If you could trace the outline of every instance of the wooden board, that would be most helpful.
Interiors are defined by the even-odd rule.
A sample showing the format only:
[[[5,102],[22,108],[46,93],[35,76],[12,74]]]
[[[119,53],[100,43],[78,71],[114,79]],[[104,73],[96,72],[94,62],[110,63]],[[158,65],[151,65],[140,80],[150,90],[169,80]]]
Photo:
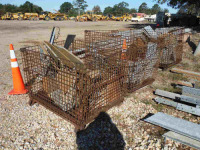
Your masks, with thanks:
[[[181,69],[177,68],[173,68],[172,70],[171,68],[171,72],[184,74],[196,77],[200,78],[200,73],[199,72],[195,72]]]
[[[79,65],[81,68],[85,66],[84,65],[83,61],[73,54],[63,47],[57,46],[58,45],[53,45],[46,41],[45,42],[45,43],[49,48],[51,52],[51,56],[52,55],[57,58],[61,60],[63,64],[68,65],[66,66],[73,67]]]
[[[61,54],[65,56],[65,58],[66,58],[72,62],[76,64],[80,64],[80,65],[84,66],[84,62],[78,57],[76,56],[72,53],[63,47],[55,45],[53,45]]]

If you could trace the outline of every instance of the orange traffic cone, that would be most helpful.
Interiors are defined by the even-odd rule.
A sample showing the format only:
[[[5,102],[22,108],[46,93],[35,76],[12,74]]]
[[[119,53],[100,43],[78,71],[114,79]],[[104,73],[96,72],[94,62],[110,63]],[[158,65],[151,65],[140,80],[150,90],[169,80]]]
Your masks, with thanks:
[[[126,54],[127,48],[126,39],[124,39],[122,49],[121,59],[124,60],[126,59]]]
[[[7,94],[11,95],[24,94],[28,92],[28,90],[26,90],[24,84],[21,74],[17,61],[15,54],[14,49],[12,44],[10,44],[10,49],[11,65],[12,69],[13,85],[14,89]]]
[[[124,39],[122,49],[126,51],[127,49],[126,39]]]

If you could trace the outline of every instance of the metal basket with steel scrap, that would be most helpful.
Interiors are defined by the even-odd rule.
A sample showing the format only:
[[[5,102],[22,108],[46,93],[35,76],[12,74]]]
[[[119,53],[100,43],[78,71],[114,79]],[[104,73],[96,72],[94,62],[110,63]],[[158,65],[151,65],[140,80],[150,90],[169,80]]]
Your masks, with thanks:
[[[158,46],[161,52],[160,60],[160,64],[159,67],[163,69],[165,69],[181,62],[182,61],[183,47],[183,39],[184,29],[182,28],[158,28],[156,30],[158,37]]]
[[[95,53],[101,57],[106,57],[111,56],[115,59],[120,61],[121,60],[126,60],[126,67],[125,74],[124,83],[128,92],[132,92],[145,86],[152,83],[154,80],[154,76],[158,68],[159,54],[157,46],[156,40],[152,39],[145,35],[144,30],[132,30],[120,31],[112,30],[108,31],[94,30],[86,30],[85,35],[86,47],[90,53],[91,52]],[[127,45],[127,49],[125,53],[126,59],[122,58],[122,49],[124,40],[126,40]]]
[[[38,103],[60,116],[74,124],[77,129],[83,129],[87,123],[91,122],[101,111],[105,111],[113,106],[118,104],[123,101],[124,97],[123,82],[124,74],[125,70],[124,65],[121,61],[116,60],[109,57],[103,59],[92,54],[88,53],[84,56],[83,52],[79,55],[76,55],[85,63],[74,63],[68,60],[61,59],[57,60],[49,54],[45,54],[41,52],[41,46],[35,46],[31,47],[21,48],[22,59],[25,77],[25,83],[29,90],[30,104]],[[75,54],[81,51],[84,51],[84,43],[79,41],[75,41],[69,49]],[[62,42],[57,42],[57,45],[62,45]]]

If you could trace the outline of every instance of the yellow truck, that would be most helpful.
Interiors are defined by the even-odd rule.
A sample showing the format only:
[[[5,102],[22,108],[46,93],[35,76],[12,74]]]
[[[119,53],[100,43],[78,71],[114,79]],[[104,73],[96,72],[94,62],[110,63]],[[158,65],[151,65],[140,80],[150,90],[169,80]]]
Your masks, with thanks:
[[[2,20],[38,20],[38,14],[36,13],[24,13],[24,14],[21,12],[15,13],[5,12],[7,13],[2,16]]]
[[[42,20],[47,20],[45,21],[54,20],[59,21],[68,20],[68,16],[62,13],[58,12],[54,13],[48,12],[43,12],[39,15],[39,19]]]
[[[86,21],[98,21],[98,18],[96,14],[93,14],[93,11],[88,11],[84,14],[76,17],[75,21],[77,22],[77,21],[81,22]]]
[[[11,20],[12,15],[11,14],[10,12],[6,12],[6,14],[5,14],[1,17],[3,21],[4,20]]]
[[[96,15],[97,20],[100,21],[98,20],[102,21],[106,21],[104,20],[108,21],[109,18],[107,16],[101,15]]]
[[[131,21],[132,17],[132,16],[128,14],[125,14],[122,16],[115,17],[115,20],[118,21]]]
[[[123,21],[131,21],[132,17],[131,15],[126,13],[126,15],[125,13],[122,17]]]
[[[23,13],[21,12],[17,12],[19,13],[12,13],[11,21],[12,20],[23,20]]]
[[[24,13],[24,20],[31,20],[34,21],[32,20],[36,21],[39,20],[38,15],[39,17],[38,13]]]

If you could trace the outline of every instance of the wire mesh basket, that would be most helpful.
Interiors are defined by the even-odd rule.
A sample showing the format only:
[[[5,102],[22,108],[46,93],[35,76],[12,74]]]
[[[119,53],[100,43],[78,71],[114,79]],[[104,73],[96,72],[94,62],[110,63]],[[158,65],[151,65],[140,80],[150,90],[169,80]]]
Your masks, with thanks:
[[[158,28],[156,30],[158,37],[158,46],[161,52],[160,60],[160,64],[159,67],[163,69],[167,69],[167,68],[179,63],[182,61],[183,47],[183,39],[184,29],[182,28]]]
[[[93,52],[97,56],[103,57],[107,57],[111,56],[115,59],[120,61],[125,59],[122,59],[122,49],[123,41],[125,40],[127,44],[127,49],[125,53],[126,57],[125,62],[126,60],[126,67],[125,74],[124,83],[128,92],[132,92],[145,86],[152,83],[154,81],[154,77],[158,67],[159,54],[156,41],[146,36],[142,29],[140,30],[127,30],[123,31],[109,30],[89,30],[85,31],[85,35],[86,47],[89,52]]]
[[[80,64],[75,64],[69,61],[65,60],[60,60],[57,63],[50,55],[46,55],[40,52],[41,48],[40,46],[28,47],[19,49],[21,50],[26,85],[29,90],[30,103],[31,105],[36,102],[40,104],[67,120],[74,124],[77,129],[83,129],[85,125],[94,119],[101,111],[105,111],[123,101],[125,92],[123,88],[123,84],[124,72],[125,68],[123,62],[115,60],[109,57],[103,59],[99,57],[95,57],[94,55],[87,53],[88,55],[83,56],[83,52],[77,54],[77,52],[84,51],[84,43],[78,40],[73,43],[69,49],[79,57],[84,63],[84,67]],[[58,45],[64,45],[63,41],[55,43]]]

